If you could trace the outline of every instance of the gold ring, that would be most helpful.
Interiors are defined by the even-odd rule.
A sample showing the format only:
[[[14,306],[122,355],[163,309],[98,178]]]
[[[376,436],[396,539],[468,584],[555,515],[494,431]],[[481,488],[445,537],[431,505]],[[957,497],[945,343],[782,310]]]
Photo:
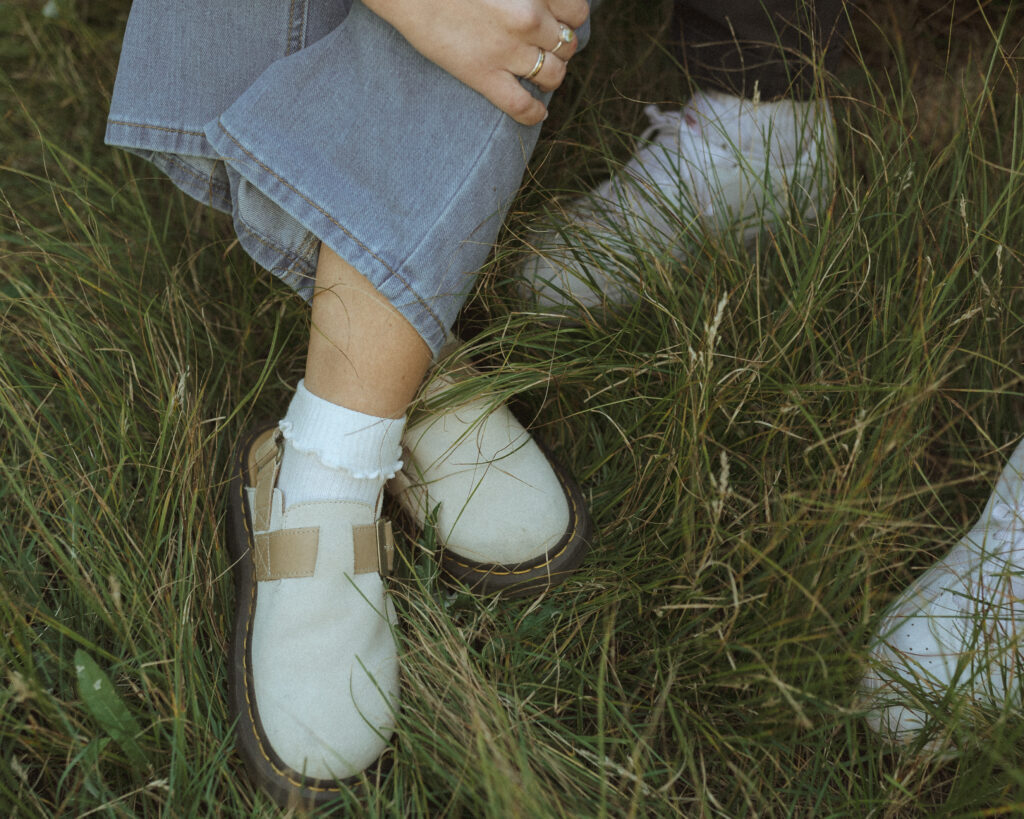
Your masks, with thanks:
[[[557,53],[558,49],[564,45],[572,43],[576,36],[574,30],[567,25],[563,23],[560,26],[559,38],[558,42],[550,52],[554,54]]]
[[[544,49],[538,49],[538,56],[535,64],[531,71],[526,75],[524,75],[523,79],[529,80],[536,76],[542,69],[545,59],[546,53]]]

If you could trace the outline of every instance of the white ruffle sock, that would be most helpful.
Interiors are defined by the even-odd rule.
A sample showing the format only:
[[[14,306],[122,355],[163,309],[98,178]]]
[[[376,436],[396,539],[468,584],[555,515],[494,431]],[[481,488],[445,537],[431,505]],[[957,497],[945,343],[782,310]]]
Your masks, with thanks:
[[[285,442],[278,484],[283,494],[286,508],[302,503],[325,500],[348,500],[375,506],[385,481],[393,477],[401,467],[401,439],[406,419],[379,418],[334,404],[313,394],[301,380],[280,426]]]

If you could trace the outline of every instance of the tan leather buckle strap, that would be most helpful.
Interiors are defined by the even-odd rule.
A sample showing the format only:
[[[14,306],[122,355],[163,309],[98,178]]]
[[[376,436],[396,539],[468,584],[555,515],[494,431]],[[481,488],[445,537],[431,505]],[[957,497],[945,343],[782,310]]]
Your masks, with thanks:
[[[261,434],[254,444],[249,454],[248,463],[250,474],[262,466],[269,460],[276,457],[281,441],[282,435],[279,427],[273,427]]]
[[[312,577],[315,572],[318,551],[319,527],[307,527],[259,533],[255,535],[254,565],[256,580],[261,582],[289,578]],[[395,544],[391,520],[382,519],[373,524],[353,526],[354,574],[378,572],[383,575],[393,571]]]
[[[309,527],[274,531],[257,534],[255,540],[254,567],[257,581],[268,581],[289,578],[312,577],[315,572],[318,549],[319,527]]]
[[[253,505],[253,521],[254,531],[259,532],[267,530],[270,525],[272,499],[280,461],[279,450],[282,439],[279,430],[275,429],[254,447],[249,462],[252,485],[255,490]]]
[[[392,522],[384,517],[373,524],[353,526],[354,562],[354,574],[377,572],[383,575],[393,572],[395,543]]]

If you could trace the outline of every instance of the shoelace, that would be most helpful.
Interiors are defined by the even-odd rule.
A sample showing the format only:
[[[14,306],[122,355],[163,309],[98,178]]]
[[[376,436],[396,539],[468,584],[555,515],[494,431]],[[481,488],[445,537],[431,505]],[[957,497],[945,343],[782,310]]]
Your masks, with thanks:
[[[681,111],[662,111],[656,104],[646,105],[644,110],[650,125],[638,136],[635,153],[613,184],[626,186],[637,185],[639,190],[648,192],[640,195],[633,207],[645,211],[651,190],[657,189],[674,200],[679,195],[674,192],[679,186],[682,168],[685,163],[679,154],[680,132],[685,114]],[[649,219],[656,221],[653,215]]]
[[[997,523],[1005,526],[1011,523],[1017,516],[1015,511],[1008,503],[1002,502],[997,502],[994,506],[990,517]]]
[[[682,125],[683,117],[682,111],[662,111],[657,105],[651,104],[644,107],[644,113],[648,117],[650,124],[641,134],[638,140],[642,143],[649,142],[660,136],[665,130],[677,134]]]

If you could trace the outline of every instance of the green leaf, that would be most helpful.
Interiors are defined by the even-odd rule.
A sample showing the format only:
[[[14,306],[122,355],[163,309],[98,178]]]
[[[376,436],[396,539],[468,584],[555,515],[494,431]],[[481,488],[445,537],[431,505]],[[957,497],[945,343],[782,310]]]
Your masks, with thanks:
[[[87,709],[107,735],[122,749],[134,769],[141,770],[150,767],[145,754],[135,738],[141,733],[141,729],[125,704],[119,697],[111,681],[90,655],[81,649],[77,649],[74,656],[79,695]]]

